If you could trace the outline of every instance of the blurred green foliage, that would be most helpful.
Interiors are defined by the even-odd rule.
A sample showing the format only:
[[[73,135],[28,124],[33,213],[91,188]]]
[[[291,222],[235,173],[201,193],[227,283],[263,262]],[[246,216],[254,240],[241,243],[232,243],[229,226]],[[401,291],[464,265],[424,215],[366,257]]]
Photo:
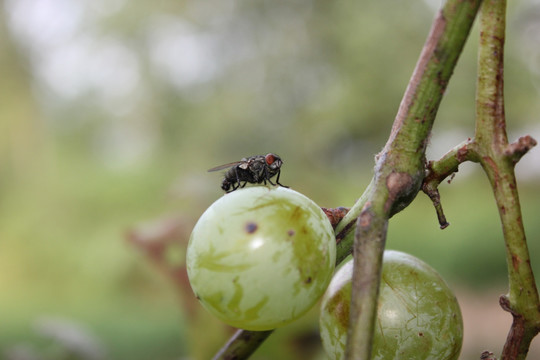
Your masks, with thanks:
[[[218,175],[205,173],[208,168],[250,155],[276,151],[285,161],[281,180],[325,207],[351,206],[372,177],[373,157],[383,145],[434,14],[433,2],[397,2],[388,0],[371,2],[302,0],[289,2],[227,0],[167,2],[122,1],[41,2],[4,0],[0,5],[0,293],[0,349],[5,356],[19,344],[28,344],[45,358],[52,341],[36,333],[35,324],[42,316],[56,316],[84,324],[102,344],[109,359],[174,359],[204,347],[212,354],[226,337],[210,334],[216,323],[205,318],[197,325],[204,335],[193,342],[186,324],[185,301],[167,278],[148,262],[143,254],[125,241],[127,230],[149,220],[172,215],[184,218],[191,224],[220,193]],[[439,270],[452,283],[477,289],[504,284],[506,273],[503,242],[494,201],[478,167],[466,165],[451,184],[441,186],[442,201],[451,227],[439,231],[433,207],[422,193],[411,206],[391,220],[388,247],[413,253]],[[528,133],[539,139],[540,88],[538,18],[534,4],[520,1],[510,4],[506,77],[507,112],[511,137]],[[431,142],[430,157],[436,157],[473,133],[476,35],[474,30],[442,105]],[[534,149],[518,166],[524,218],[533,265],[539,274],[540,225],[535,216],[540,212],[539,149]],[[265,343],[259,358],[299,356],[286,336],[297,329],[316,331],[315,314]]]

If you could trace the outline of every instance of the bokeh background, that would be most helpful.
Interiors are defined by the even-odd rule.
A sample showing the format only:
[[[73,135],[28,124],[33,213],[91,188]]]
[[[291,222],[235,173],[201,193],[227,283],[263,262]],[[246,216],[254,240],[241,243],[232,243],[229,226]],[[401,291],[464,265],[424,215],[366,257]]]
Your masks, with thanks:
[[[385,143],[398,105],[440,2],[431,0],[401,1],[371,1],[157,0],[0,0],[0,359],[208,359],[232,333],[198,306],[183,273],[184,249],[192,226],[200,214],[221,195],[219,174],[205,172],[208,168],[254,154],[277,153],[285,160],[281,181],[326,207],[352,206],[372,176],[373,158]],[[434,266],[457,292],[466,323],[463,359],[477,358],[485,348],[500,353],[511,317],[498,308],[498,296],[506,292],[506,268],[501,230],[491,190],[478,165],[464,163],[450,185],[441,185],[442,202],[451,226],[441,232],[432,205],[423,194],[390,222],[388,247],[408,251]],[[505,85],[509,138],[529,134],[540,141],[540,1],[520,0],[509,3]],[[477,31],[474,27],[438,115],[428,153],[432,160],[473,134]],[[323,359],[317,335],[317,309],[298,322],[276,332],[255,355],[255,359]],[[540,277],[540,149],[534,148],[517,166],[523,214],[534,269]],[[535,340],[531,357],[539,356]]]

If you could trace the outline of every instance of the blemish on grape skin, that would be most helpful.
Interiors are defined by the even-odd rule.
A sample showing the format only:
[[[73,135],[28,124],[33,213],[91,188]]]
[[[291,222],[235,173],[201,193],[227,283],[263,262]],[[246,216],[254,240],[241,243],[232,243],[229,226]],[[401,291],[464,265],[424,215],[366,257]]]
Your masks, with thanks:
[[[302,212],[302,208],[300,206],[296,206],[294,210],[292,212],[290,216],[290,219],[293,221],[297,221],[304,216],[305,216],[303,210]]]
[[[345,293],[347,294],[339,293],[335,296],[330,299],[326,305],[326,310],[333,315],[342,329],[347,329],[349,322],[349,309],[350,293]]]
[[[293,229],[289,229],[291,230],[288,230],[287,234],[292,237],[293,236],[295,235],[295,231]]]
[[[245,229],[248,234],[252,234],[258,229],[258,225],[256,223],[252,222],[248,222],[245,227]]]

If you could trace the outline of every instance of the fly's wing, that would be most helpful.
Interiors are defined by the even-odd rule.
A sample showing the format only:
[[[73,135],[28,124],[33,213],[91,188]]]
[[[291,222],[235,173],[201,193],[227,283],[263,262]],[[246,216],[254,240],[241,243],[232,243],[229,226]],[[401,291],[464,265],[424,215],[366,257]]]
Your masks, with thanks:
[[[235,162],[229,163],[214,167],[208,170],[208,172],[213,172],[226,169],[243,163],[243,161],[237,161]]]

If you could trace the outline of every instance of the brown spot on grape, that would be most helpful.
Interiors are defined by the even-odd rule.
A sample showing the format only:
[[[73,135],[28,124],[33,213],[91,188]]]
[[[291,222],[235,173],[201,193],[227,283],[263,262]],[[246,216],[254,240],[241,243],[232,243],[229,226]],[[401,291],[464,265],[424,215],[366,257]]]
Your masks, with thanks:
[[[291,230],[288,230],[287,234],[290,236],[291,236],[295,235],[295,231],[293,229],[289,229]]]
[[[258,225],[256,223],[252,222],[248,222],[245,227],[246,232],[250,234],[254,233],[258,228]]]
[[[310,277],[308,277],[305,281],[306,284],[310,284],[312,282],[312,278]]]
[[[347,294],[339,293],[333,297],[329,300],[325,307],[326,311],[327,311],[333,315],[339,324],[342,329],[347,329],[349,322],[349,311],[350,293]]]

